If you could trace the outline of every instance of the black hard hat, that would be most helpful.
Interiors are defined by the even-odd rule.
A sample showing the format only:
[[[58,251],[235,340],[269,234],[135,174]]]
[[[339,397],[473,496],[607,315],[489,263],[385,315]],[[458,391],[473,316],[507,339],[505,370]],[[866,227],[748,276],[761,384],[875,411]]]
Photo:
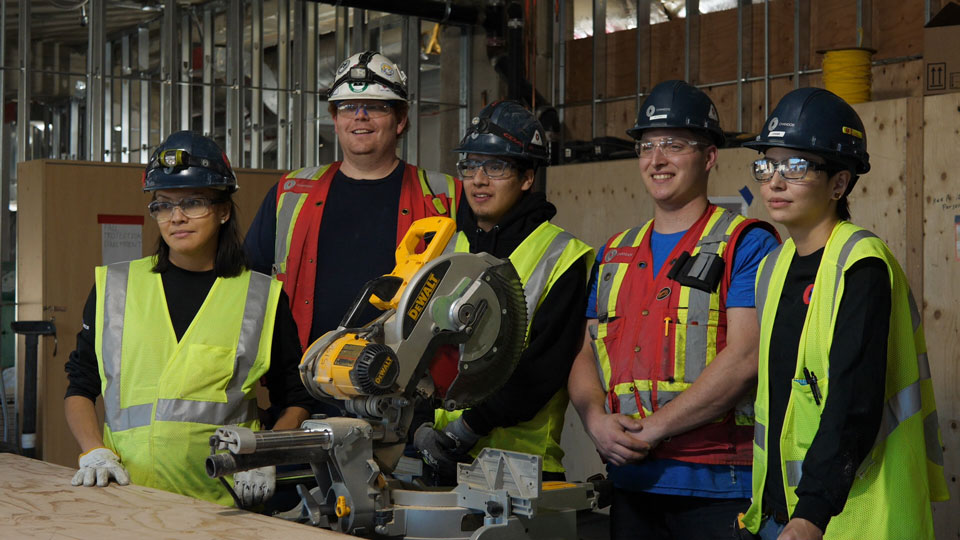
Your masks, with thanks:
[[[840,97],[824,89],[816,88],[802,88],[791,91],[782,98],[767,120],[760,135],[753,141],[745,142],[743,146],[762,152],[771,147],[792,148],[820,155],[826,160],[850,169],[855,175],[847,189],[848,194],[856,179],[856,175],[865,174],[870,168],[866,137],[862,121],[854,109]]]
[[[520,103],[513,101],[498,101],[485,106],[477,116],[473,118],[471,125],[455,150],[456,152],[509,157],[532,163],[541,162],[546,163],[549,158],[545,138],[545,130],[533,114]]]
[[[633,128],[627,130],[627,134],[636,139],[640,138],[644,130],[659,128],[682,128],[704,133],[718,146],[722,146],[725,140],[719,121],[717,110],[709,96],[702,91],[682,80],[669,80],[657,84],[646,98],[638,112],[636,124]]]
[[[152,191],[162,189],[189,188],[211,188],[222,189],[232,193],[238,189],[237,180],[227,157],[220,147],[210,138],[188,131],[180,131],[170,135],[153,153],[144,173],[142,182],[144,191]]]

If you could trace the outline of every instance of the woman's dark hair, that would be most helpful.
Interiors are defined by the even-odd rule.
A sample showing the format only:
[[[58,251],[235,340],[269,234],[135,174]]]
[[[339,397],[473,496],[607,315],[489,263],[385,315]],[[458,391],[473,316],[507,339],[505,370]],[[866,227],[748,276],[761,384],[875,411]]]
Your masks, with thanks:
[[[243,241],[238,224],[238,207],[232,198],[231,194],[224,192],[222,197],[216,203],[214,208],[220,205],[230,205],[230,217],[219,228],[217,240],[217,251],[215,259],[214,268],[217,277],[227,278],[239,276],[249,266],[243,246]],[[169,255],[170,248],[160,234],[155,252],[156,262],[152,270],[157,273],[161,273],[169,269],[171,265]]]

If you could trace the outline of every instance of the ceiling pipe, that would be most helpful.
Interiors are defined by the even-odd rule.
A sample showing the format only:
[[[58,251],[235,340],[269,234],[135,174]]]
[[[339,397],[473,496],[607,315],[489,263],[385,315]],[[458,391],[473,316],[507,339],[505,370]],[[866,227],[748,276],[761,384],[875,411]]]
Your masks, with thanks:
[[[398,2],[394,0],[308,0],[338,7],[350,7],[390,13],[398,15],[411,16],[443,24],[470,26],[481,23],[483,18],[483,12],[475,6],[469,5],[454,5],[452,0],[422,0],[415,2]]]

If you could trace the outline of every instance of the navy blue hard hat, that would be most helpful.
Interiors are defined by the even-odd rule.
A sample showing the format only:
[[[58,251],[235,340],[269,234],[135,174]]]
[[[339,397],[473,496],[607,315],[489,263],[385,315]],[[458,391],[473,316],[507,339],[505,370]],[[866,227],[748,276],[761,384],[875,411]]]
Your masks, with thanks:
[[[545,138],[545,130],[533,114],[520,103],[513,101],[498,101],[485,106],[477,116],[473,118],[471,125],[455,150],[456,152],[510,157],[530,163],[542,162],[546,163],[549,159]]]
[[[743,146],[762,152],[771,146],[791,148],[817,154],[827,161],[851,170],[855,175],[864,174],[870,170],[866,136],[862,121],[854,109],[840,97],[824,89],[816,88],[802,88],[791,91],[782,98],[767,120],[760,135],[753,141],[745,142]],[[848,194],[856,175],[848,186]]]
[[[722,146],[725,140],[719,121],[717,110],[709,96],[699,89],[681,80],[669,80],[657,84],[651,91],[639,109],[635,126],[626,132],[633,138],[640,139],[644,130],[660,128],[678,128],[687,129],[705,134],[718,146]]]
[[[150,191],[165,189],[188,188],[212,188],[225,190],[231,193],[238,189],[237,179],[223,150],[210,138],[188,131],[180,131],[172,134],[154,151],[143,175],[143,191]]]

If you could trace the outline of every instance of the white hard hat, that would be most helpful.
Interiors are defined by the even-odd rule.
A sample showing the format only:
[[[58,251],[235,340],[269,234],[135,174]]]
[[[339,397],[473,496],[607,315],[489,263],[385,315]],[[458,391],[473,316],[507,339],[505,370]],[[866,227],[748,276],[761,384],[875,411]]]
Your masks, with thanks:
[[[335,81],[328,96],[329,102],[352,99],[395,100],[407,102],[406,75],[392,60],[376,51],[366,51],[351,56],[338,67],[335,77]]]

